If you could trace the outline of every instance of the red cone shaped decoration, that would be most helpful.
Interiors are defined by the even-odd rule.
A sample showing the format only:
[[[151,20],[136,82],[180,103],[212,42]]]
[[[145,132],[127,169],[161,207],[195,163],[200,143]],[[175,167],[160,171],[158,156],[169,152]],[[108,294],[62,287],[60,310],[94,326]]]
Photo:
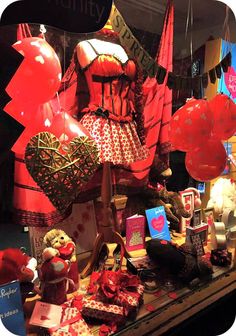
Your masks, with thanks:
[[[16,42],[13,46],[16,50],[24,56],[24,59],[17,71],[8,85],[6,91],[11,98],[15,100],[18,106],[23,107],[23,106],[33,104],[33,105],[42,104],[52,99],[59,88],[61,80],[61,67],[59,59],[57,55],[53,49],[44,39],[36,37],[30,37]]]
[[[50,103],[46,103],[35,107],[29,108],[25,108],[21,110],[25,115],[25,120],[24,118],[26,128],[22,134],[16,142],[12,148],[12,152],[13,151],[18,154],[24,154],[26,146],[30,140],[30,138],[39,132],[46,131],[50,131],[54,114],[50,105]],[[12,100],[12,104],[10,107],[14,106],[13,102]],[[20,116],[23,118],[23,115]],[[19,117],[17,120],[19,121]]]
[[[236,130],[236,106],[233,101],[227,95],[223,94],[217,94],[209,103],[210,110],[212,111],[213,121],[213,125],[212,136],[215,138],[222,140],[226,140],[232,136],[233,136]]]
[[[210,139],[202,148],[196,149],[192,151],[187,152],[185,160],[186,168],[190,175],[191,176],[198,181],[209,181],[219,176],[225,168],[227,155],[224,147],[222,143],[218,140],[214,140]]]
[[[172,146],[176,149],[183,151],[188,151],[193,150],[202,146],[208,139],[212,129],[212,117],[207,100],[201,99],[197,100],[192,97],[189,101],[174,114],[170,122],[170,139]]]
[[[78,122],[75,118],[71,117],[68,113],[64,112],[58,112],[54,117],[52,121],[52,125],[49,131],[50,132],[54,134],[60,141],[62,143],[68,143],[74,138],[80,136],[85,136],[89,138],[91,138],[90,134],[89,133],[84,127],[81,123]]]

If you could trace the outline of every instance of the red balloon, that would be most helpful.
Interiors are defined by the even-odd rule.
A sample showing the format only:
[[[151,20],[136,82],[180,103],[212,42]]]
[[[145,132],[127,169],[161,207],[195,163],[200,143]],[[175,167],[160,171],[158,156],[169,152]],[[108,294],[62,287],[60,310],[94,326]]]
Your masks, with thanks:
[[[30,37],[16,42],[13,46],[16,50],[24,56],[24,59],[6,89],[7,94],[16,101],[19,107],[31,104],[35,105],[45,103],[54,97],[59,88],[62,74],[60,62],[58,57],[54,50],[44,39],[36,37]]]
[[[212,116],[207,101],[203,99],[197,100],[192,98],[172,116],[170,123],[170,141],[173,147],[178,150],[185,151],[189,151],[199,147],[207,141],[211,132],[212,128]]]
[[[219,140],[211,139],[206,142],[202,148],[199,148],[192,151],[187,152],[185,160],[186,168],[189,173],[195,180],[200,181],[209,181],[217,177],[221,174],[224,169],[226,165],[227,157],[226,151],[222,143]]]
[[[213,125],[212,136],[221,140],[226,140],[232,136],[233,136],[236,130],[236,106],[233,101],[227,95],[223,94],[217,94],[213,99],[209,101],[209,106],[212,112],[213,120]]]

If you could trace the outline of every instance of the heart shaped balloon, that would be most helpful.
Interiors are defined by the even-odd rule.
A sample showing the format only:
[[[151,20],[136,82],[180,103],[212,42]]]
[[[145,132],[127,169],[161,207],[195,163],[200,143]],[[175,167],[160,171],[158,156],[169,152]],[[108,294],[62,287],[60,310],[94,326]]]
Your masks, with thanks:
[[[222,140],[226,140],[233,136],[236,131],[236,105],[231,98],[224,94],[217,94],[213,99],[209,101],[209,105],[211,112],[212,110],[213,122],[212,137],[216,139]]]
[[[187,152],[185,159],[186,168],[188,172],[195,180],[200,181],[209,181],[219,176],[225,168],[227,156],[226,151],[223,145],[219,140],[215,139],[210,139],[202,148],[196,149],[192,151]]]
[[[188,151],[193,150],[202,146],[208,139],[212,129],[212,116],[207,101],[203,99],[196,99],[192,98],[187,101],[185,105],[180,108],[172,117],[170,121],[170,141],[173,147],[178,150],[184,151]]]
[[[26,166],[31,176],[47,196],[55,207],[60,211],[63,211],[71,205],[87,182],[91,179],[98,167],[98,151],[95,142],[90,138],[86,136],[76,137],[66,144],[62,145],[56,136],[48,132],[42,132],[32,137],[26,148],[25,156]]]

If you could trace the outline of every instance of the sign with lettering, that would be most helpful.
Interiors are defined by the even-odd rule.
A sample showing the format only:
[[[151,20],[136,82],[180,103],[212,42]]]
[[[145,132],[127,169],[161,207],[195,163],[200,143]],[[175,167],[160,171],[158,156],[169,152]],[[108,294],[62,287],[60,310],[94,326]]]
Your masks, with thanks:
[[[236,56],[235,58],[236,52],[236,43],[231,43],[225,40],[221,40],[221,53],[220,57],[221,59],[230,51],[232,55],[231,60],[231,64],[228,68],[227,72],[225,72],[223,76],[219,79],[218,84],[217,91],[227,95],[235,102],[236,102]]]
[[[93,32],[102,29],[109,17],[113,0],[32,0],[20,0],[16,1],[6,0],[5,1],[1,0],[0,17],[1,18],[0,25],[6,25],[20,23],[35,23],[44,24],[59,28],[69,32],[80,33]]]
[[[0,335],[4,335],[4,336],[13,334],[14,335],[22,336],[26,336],[25,324],[22,305],[20,288],[19,281],[13,281],[13,282],[0,286]]]

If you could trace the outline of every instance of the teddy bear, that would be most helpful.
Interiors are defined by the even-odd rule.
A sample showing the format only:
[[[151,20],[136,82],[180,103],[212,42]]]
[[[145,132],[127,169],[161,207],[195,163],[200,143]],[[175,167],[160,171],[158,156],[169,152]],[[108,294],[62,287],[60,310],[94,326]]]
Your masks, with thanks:
[[[224,212],[226,210],[231,210],[235,212],[236,208],[236,186],[235,182],[231,179],[225,178],[222,177],[217,180],[211,189],[210,196],[210,198],[207,205],[209,208],[213,207],[215,212],[216,216],[218,216]]]
[[[127,201],[127,208],[130,207],[133,213],[137,212],[141,214],[145,215],[145,210],[147,209],[154,208],[159,206],[163,206],[165,210],[167,218],[170,223],[170,228],[178,231],[179,224],[181,217],[189,218],[190,214],[185,209],[180,196],[177,192],[168,191],[164,186],[160,185],[155,186],[149,185],[143,189],[140,195],[135,198],[133,197]]]
[[[76,248],[75,244],[72,240],[63,230],[59,229],[53,229],[46,233],[44,237],[43,241],[46,247],[51,247],[57,250],[59,254],[57,255],[61,258],[70,262],[70,266],[68,276],[73,281],[76,286],[78,286],[79,280],[78,267],[76,257]]]
[[[70,266],[70,262],[61,258],[57,249],[50,247],[43,249],[42,258],[43,262],[39,269],[40,286],[37,291],[40,296],[41,294],[41,301],[49,303],[59,305],[64,303],[67,299],[67,294],[70,288],[70,284],[68,277]]]

